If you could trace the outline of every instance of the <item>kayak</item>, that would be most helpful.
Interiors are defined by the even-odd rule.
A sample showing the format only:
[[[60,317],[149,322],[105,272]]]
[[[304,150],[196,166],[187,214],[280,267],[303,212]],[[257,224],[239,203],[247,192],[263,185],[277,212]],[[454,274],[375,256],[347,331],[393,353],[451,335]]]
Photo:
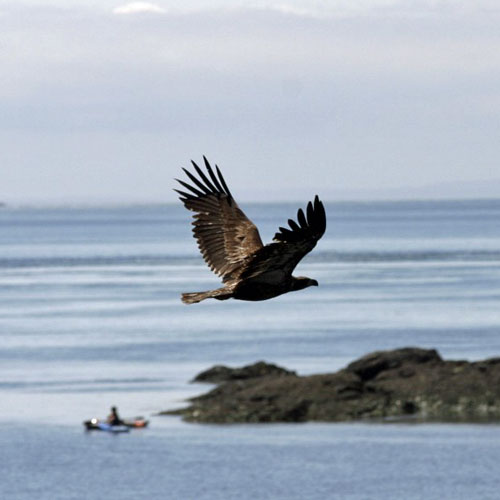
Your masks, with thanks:
[[[83,424],[87,430],[95,430],[120,433],[118,432],[129,432],[131,428],[142,428],[146,427],[150,422],[142,417],[138,417],[134,419],[125,419],[121,425],[111,425],[105,421],[94,418],[83,422]]]
[[[123,422],[124,425],[130,428],[143,428],[149,425],[149,420],[144,419],[143,417],[137,417],[133,419],[124,419]]]
[[[95,424],[99,430],[114,433],[118,433],[129,432],[130,430],[127,426],[123,425],[111,425],[107,423],[103,422],[99,422]]]

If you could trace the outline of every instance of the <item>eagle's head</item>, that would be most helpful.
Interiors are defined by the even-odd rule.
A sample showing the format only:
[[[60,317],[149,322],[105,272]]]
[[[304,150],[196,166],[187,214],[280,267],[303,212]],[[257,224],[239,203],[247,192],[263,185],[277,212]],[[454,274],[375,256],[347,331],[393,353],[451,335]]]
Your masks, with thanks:
[[[317,280],[306,277],[300,276],[298,277],[293,277],[292,286],[292,291],[302,290],[303,289],[312,286],[318,286],[318,284]]]

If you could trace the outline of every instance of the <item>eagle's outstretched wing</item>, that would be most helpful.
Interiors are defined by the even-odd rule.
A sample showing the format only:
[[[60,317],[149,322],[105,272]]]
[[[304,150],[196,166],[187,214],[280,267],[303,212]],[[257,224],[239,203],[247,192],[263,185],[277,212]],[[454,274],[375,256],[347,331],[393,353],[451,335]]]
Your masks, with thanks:
[[[252,254],[263,247],[259,233],[256,227],[245,215],[238,206],[231,194],[217,165],[215,167],[217,176],[214,172],[207,159],[203,157],[208,176],[204,173],[196,163],[192,162],[199,178],[187,170],[183,169],[193,185],[177,179],[180,184],[190,192],[175,190],[181,195],[180,199],[187,209],[194,211],[193,232],[204,259],[210,268],[226,282],[233,277],[233,273]]]
[[[274,237],[273,242],[261,248],[249,259],[241,270],[238,277],[240,280],[251,279],[262,281],[278,281],[291,274],[295,267],[304,256],[313,249],[326,230],[326,214],[323,204],[316,195],[313,202],[308,203],[306,213],[300,208],[297,213],[298,223],[291,219],[287,220],[291,229],[280,227]]]

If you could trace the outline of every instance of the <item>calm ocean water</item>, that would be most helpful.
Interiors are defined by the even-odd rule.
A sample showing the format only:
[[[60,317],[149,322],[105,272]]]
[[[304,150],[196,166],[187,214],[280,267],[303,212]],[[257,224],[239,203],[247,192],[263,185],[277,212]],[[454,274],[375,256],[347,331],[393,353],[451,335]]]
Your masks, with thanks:
[[[218,287],[219,280],[205,267],[190,233],[189,214],[179,205],[106,208],[1,208],[0,215],[0,447],[4,458],[0,474],[0,497],[18,499],[176,498],[183,499],[276,499],[499,498],[500,425],[324,424],[237,426],[202,426],[183,423],[172,417],[151,417],[151,428],[126,435],[86,434],[80,422],[92,416],[105,416],[114,403],[124,416],[147,415],[183,404],[183,399],[206,390],[207,386],[187,384],[196,373],[218,362],[237,366],[263,359],[305,374],[335,370],[369,351],[413,345],[437,348],[444,358],[478,359],[500,355],[500,201],[475,201],[356,203],[327,203],[328,229],[315,250],[299,266],[296,273],[316,278],[321,286],[260,303],[210,301],[187,307],[180,302],[179,293]],[[259,227],[263,240],[269,242],[278,226],[294,215],[299,204],[241,204],[247,214]]]

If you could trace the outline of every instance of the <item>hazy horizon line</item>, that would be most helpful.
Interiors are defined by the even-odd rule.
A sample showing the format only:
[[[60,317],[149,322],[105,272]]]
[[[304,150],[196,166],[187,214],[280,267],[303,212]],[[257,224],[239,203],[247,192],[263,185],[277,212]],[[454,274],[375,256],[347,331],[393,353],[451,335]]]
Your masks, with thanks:
[[[102,200],[78,200],[70,201],[62,200],[58,201],[54,200],[20,200],[18,201],[0,201],[0,210],[11,209],[36,208],[44,209],[49,208],[106,208],[164,206],[177,206],[182,207],[179,201],[171,200],[116,200],[112,201]],[[439,196],[419,197],[369,198],[351,198],[333,199],[329,197],[321,197],[322,202],[330,204],[348,204],[352,203],[359,204],[408,203],[430,203],[471,202],[491,202],[500,201],[500,195],[496,197],[488,196]],[[291,204],[304,205],[311,200],[294,198],[280,200],[240,198],[238,201],[239,205],[246,204],[278,205],[285,204]]]

